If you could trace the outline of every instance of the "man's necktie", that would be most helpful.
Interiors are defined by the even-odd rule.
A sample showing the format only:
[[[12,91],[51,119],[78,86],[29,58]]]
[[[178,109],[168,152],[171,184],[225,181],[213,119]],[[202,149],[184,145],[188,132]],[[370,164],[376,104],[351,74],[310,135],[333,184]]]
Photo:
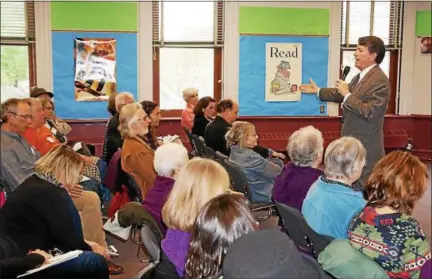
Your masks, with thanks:
[[[352,79],[351,83],[352,87],[356,86],[358,83],[360,79],[360,73],[358,74]]]

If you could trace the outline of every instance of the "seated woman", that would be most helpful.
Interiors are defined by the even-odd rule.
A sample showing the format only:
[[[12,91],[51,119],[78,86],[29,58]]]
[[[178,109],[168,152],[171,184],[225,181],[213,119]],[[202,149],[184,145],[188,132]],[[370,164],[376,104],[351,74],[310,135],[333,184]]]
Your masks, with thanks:
[[[363,209],[366,203],[361,192],[351,186],[360,178],[362,170],[366,163],[366,151],[361,142],[355,138],[351,137],[342,137],[330,143],[325,152],[325,166],[324,175],[319,178],[312,186],[309,190],[303,203],[302,212],[306,221],[313,230],[319,234],[331,236],[338,239],[347,239],[347,229],[352,217]]]
[[[194,279],[217,278],[221,275],[222,261],[228,248],[235,240],[243,235],[258,229],[258,224],[252,215],[247,202],[244,196],[240,194],[227,193],[218,196],[209,201],[201,210],[194,223],[191,235],[191,240],[185,267],[185,279]]]
[[[162,142],[157,140],[156,133],[158,132],[156,131],[159,126],[159,124],[161,117],[161,112],[158,104],[155,103],[151,101],[144,101],[140,103],[142,104],[143,109],[148,116],[150,118],[151,122],[149,126],[149,131],[146,136],[149,144],[154,150],[162,144]]]
[[[207,125],[210,121],[212,121],[215,116],[216,112],[215,107],[216,106],[215,101],[212,97],[207,96],[200,99],[194,109],[194,113],[195,115],[194,119],[193,126],[191,133],[204,138],[204,132]]]
[[[184,273],[184,268],[193,226],[193,224],[200,210],[208,201],[217,196],[228,191],[230,184],[228,173],[220,164],[208,159],[198,158],[194,158],[187,163],[184,168],[180,171],[169,197],[162,210],[162,215],[163,221],[168,227],[167,234],[161,245],[163,252],[166,256],[174,265],[179,276],[182,277]]]
[[[194,108],[196,105],[198,101],[198,89],[194,88],[188,88],[183,90],[183,98],[186,103],[186,107],[183,109],[181,117],[181,126],[188,130],[189,131],[191,131],[193,126],[194,120]]]
[[[67,137],[63,134],[58,131],[52,119],[53,119],[54,115],[54,106],[51,100],[49,99],[43,99],[41,100],[42,104],[42,107],[44,115],[45,121],[45,127],[47,127],[56,138],[59,142],[63,143],[67,141]]]
[[[426,166],[415,156],[408,152],[396,151],[385,156],[375,165],[366,185],[365,189],[369,198],[366,207],[352,219],[348,229],[348,237],[352,246],[369,257],[383,267],[390,278],[419,278],[420,270],[427,260],[431,260],[431,252],[424,233],[420,225],[411,215],[416,202],[420,199],[427,190],[428,184]]]
[[[124,139],[121,155],[121,166],[123,170],[132,176],[139,187],[141,191],[142,197],[145,201],[145,197],[148,191],[153,185],[156,177],[156,173],[153,166],[154,156],[154,151],[149,144],[146,136],[149,131],[149,127],[151,120],[145,112],[140,104],[136,103],[132,103],[124,106],[120,113],[120,123],[119,128]]]
[[[323,147],[323,140],[321,132],[312,126],[308,126],[295,131],[290,137],[287,149],[291,162],[287,163],[280,174],[276,177],[273,190],[273,199],[278,202],[282,203],[295,208],[301,211],[303,203],[309,189],[312,185],[323,173],[318,167],[322,161]]]
[[[106,249],[94,242],[84,240],[79,214],[70,196],[76,193],[75,187],[85,163],[80,156],[69,147],[64,145],[59,145],[36,162],[35,173],[29,177],[13,192],[9,196],[1,211],[0,218],[0,226],[5,234],[17,245],[16,252],[5,258],[16,257],[25,257],[29,251],[39,249],[47,252],[56,248],[64,252],[79,250],[84,251],[80,256],[74,259],[42,271],[48,275],[56,275],[63,278],[63,274],[71,274],[81,278],[109,278],[109,273],[107,261],[108,256]],[[61,169],[61,172],[54,171]]]
[[[232,149],[229,158],[229,159],[241,167],[247,180],[251,196],[250,197],[252,202],[270,202],[272,194],[273,186],[275,177],[281,172],[284,163],[279,159],[265,159],[252,149],[257,146],[257,137],[255,128],[251,123],[242,121],[237,121],[232,124],[232,128],[226,133],[227,147]]]
[[[171,191],[179,172],[189,160],[187,149],[182,145],[174,143],[168,143],[161,146],[156,150],[154,160],[154,168],[158,174],[152,188],[147,193],[146,197],[142,203],[145,208],[150,212],[159,225],[159,227],[164,235],[165,235],[167,227],[163,224],[161,216],[162,208],[166,201]]]

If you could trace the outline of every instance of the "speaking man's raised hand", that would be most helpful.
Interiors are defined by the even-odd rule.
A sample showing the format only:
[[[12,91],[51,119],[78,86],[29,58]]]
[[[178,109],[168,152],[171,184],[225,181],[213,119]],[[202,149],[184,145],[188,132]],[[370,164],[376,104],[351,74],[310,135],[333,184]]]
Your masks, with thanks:
[[[300,85],[299,90],[304,93],[312,94],[316,94],[319,88],[318,87],[314,81],[310,77],[310,83],[308,84],[304,84]]]

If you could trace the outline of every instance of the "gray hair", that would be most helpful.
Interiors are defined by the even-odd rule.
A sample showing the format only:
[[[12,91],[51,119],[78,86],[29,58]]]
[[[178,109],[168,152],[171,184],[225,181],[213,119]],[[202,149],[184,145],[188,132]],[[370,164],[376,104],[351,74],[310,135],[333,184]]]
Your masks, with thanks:
[[[325,170],[324,172],[326,176],[337,179],[350,179],[354,174],[362,169],[366,163],[366,151],[364,147],[361,142],[357,139],[353,137],[342,137],[330,143],[326,150],[325,155]]]
[[[130,126],[132,122],[133,122],[137,119],[136,115],[138,111],[143,110],[142,106],[138,103],[131,103],[124,106],[120,113],[119,122],[119,129],[122,136],[123,137],[130,136],[132,135],[132,131]]]
[[[42,105],[42,100],[38,98],[33,97],[22,99],[32,108],[36,105],[40,104],[41,107]]]
[[[157,148],[155,152],[154,161],[154,167],[157,173],[162,176],[172,177],[172,176],[177,169],[180,169],[189,161],[187,149],[182,145],[175,143],[166,143]]]
[[[132,94],[132,93],[127,92],[123,92],[118,94],[117,94],[115,98],[115,107],[117,112],[120,112],[123,107],[128,104],[134,102],[134,97]]]
[[[182,93],[183,93],[183,99],[186,101],[184,102],[188,102],[191,97],[196,94],[198,94],[198,89],[196,88],[187,88],[185,89],[184,89]]]
[[[312,164],[317,158],[320,153],[323,153],[323,140],[322,133],[317,129],[312,126],[308,126],[299,129],[292,134],[289,139],[287,147],[287,151],[291,160],[294,165],[302,167],[311,166]]]

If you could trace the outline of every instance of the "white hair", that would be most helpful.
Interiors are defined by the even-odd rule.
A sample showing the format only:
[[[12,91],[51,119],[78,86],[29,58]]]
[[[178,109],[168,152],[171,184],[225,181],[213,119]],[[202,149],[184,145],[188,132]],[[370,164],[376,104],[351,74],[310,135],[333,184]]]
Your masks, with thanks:
[[[189,160],[188,155],[188,151],[183,145],[175,143],[166,143],[157,148],[155,152],[154,161],[154,166],[155,170],[159,175],[164,176],[171,177],[177,169],[181,169]]]
[[[132,93],[128,92],[124,92],[117,94],[115,97],[115,103],[116,111],[119,112],[121,111],[122,107],[124,107],[124,105],[134,102],[134,97]]]
[[[191,97],[196,94],[198,94],[198,89],[196,88],[187,88],[183,90],[183,97],[186,102],[188,102]]]
[[[322,134],[319,130],[312,126],[308,126],[299,129],[292,134],[289,139],[287,147],[287,151],[291,160],[294,165],[304,167],[311,166],[316,159],[317,159],[318,155],[323,153],[323,139]]]
[[[365,166],[366,162],[366,151],[362,143],[357,139],[353,137],[342,137],[330,143],[326,150],[325,155],[325,175],[332,178],[339,179],[350,179],[353,175],[359,171]]]

